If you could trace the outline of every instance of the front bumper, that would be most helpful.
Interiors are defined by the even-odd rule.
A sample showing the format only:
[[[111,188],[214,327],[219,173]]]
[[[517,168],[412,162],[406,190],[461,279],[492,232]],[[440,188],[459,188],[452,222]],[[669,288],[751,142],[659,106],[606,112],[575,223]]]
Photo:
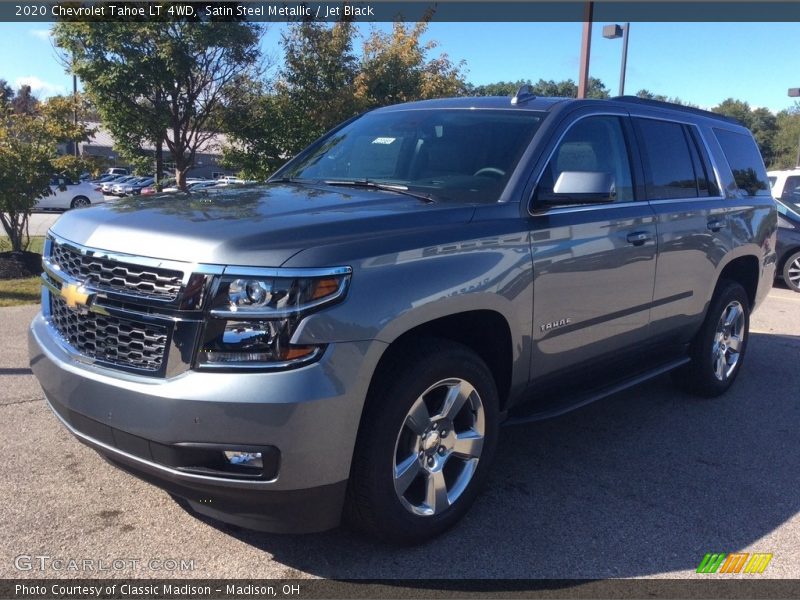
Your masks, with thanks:
[[[370,377],[385,345],[380,342],[355,342],[330,345],[319,362],[291,371],[264,373],[214,373],[190,371],[166,380],[143,377],[74,361],[53,336],[52,330],[40,313],[32,322],[29,332],[30,363],[54,412],[75,436],[116,465],[188,501],[195,511],[241,526],[273,532],[307,532],[327,529],[339,523],[356,435]],[[272,479],[254,481],[186,472],[163,460],[163,447],[194,445],[274,447],[279,453],[279,468]]]

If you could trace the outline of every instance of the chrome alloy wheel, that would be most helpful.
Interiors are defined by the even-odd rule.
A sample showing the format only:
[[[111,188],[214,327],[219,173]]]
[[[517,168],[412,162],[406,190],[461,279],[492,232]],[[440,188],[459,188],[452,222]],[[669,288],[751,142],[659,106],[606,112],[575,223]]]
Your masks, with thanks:
[[[712,364],[714,368],[714,374],[719,381],[725,381],[732,375],[736,368],[740,357],[746,335],[745,326],[745,315],[743,307],[739,302],[734,300],[728,304],[723,311],[717,326],[712,349]]]
[[[800,288],[800,256],[791,263],[791,264],[786,271],[789,279],[789,283],[793,285],[795,289]]]
[[[458,500],[470,482],[476,470],[482,451],[486,431],[484,408],[479,394],[469,382],[458,378],[449,378],[434,384],[418,397],[407,414],[396,441],[394,463],[394,489],[401,503],[410,513],[424,517],[440,514]]]

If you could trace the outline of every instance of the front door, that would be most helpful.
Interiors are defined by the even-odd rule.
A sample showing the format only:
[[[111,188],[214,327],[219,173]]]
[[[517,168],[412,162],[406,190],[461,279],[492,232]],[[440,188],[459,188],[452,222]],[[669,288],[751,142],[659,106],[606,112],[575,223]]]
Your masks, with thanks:
[[[529,220],[534,277],[532,378],[536,379],[635,347],[647,339],[656,267],[657,241],[655,216],[647,202],[636,197],[634,153],[630,151],[633,135],[627,114],[586,116],[575,122],[562,134],[537,184]],[[566,172],[577,172],[585,178],[601,178],[612,182],[612,192],[607,203],[548,207],[543,199],[557,194],[559,178]]]

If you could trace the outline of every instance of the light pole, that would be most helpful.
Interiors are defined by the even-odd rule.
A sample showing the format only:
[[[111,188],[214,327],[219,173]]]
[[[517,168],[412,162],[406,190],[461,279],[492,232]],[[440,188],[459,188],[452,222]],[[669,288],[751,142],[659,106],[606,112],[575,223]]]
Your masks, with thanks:
[[[593,16],[593,4],[595,3],[590,1],[585,3],[583,29],[580,60],[580,65],[578,87],[577,98],[586,98],[588,93],[589,81],[589,67],[591,44],[591,39]]]
[[[607,39],[616,39],[621,37],[623,42],[619,89],[619,96],[623,96],[625,87],[626,71],[628,47],[630,24],[629,22],[621,26],[617,24],[607,25],[603,27],[603,37]]]
[[[790,88],[788,91],[788,96],[796,98],[800,96],[800,88]],[[798,151],[796,163],[796,167],[800,167],[800,139],[798,142]]]

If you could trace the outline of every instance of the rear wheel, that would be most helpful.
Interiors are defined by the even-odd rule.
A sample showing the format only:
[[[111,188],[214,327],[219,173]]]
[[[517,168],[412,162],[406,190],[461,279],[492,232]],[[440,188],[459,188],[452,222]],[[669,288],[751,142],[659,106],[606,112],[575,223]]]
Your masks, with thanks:
[[[348,517],[351,522],[371,535],[396,543],[418,543],[438,535],[456,523],[469,509],[486,477],[496,444],[498,423],[498,398],[495,383],[485,363],[470,349],[448,341],[432,340],[402,356],[415,355],[415,362],[405,365],[399,361],[386,368],[372,385],[357,441],[348,493]]]
[[[796,252],[785,261],[782,274],[784,281],[789,288],[796,292],[800,292],[800,252]]]
[[[744,288],[734,281],[724,280],[719,285],[708,311],[705,321],[692,346],[691,353],[691,363],[684,368],[676,372],[675,380],[688,391],[707,397],[715,397],[725,392],[731,386],[741,369],[748,341],[750,309],[749,300]]]
[[[80,208],[90,206],[91,203],[89,199],[83,196],[78,196],[73,199],[71,203],[71,208],[75,209],[76,208]]]

